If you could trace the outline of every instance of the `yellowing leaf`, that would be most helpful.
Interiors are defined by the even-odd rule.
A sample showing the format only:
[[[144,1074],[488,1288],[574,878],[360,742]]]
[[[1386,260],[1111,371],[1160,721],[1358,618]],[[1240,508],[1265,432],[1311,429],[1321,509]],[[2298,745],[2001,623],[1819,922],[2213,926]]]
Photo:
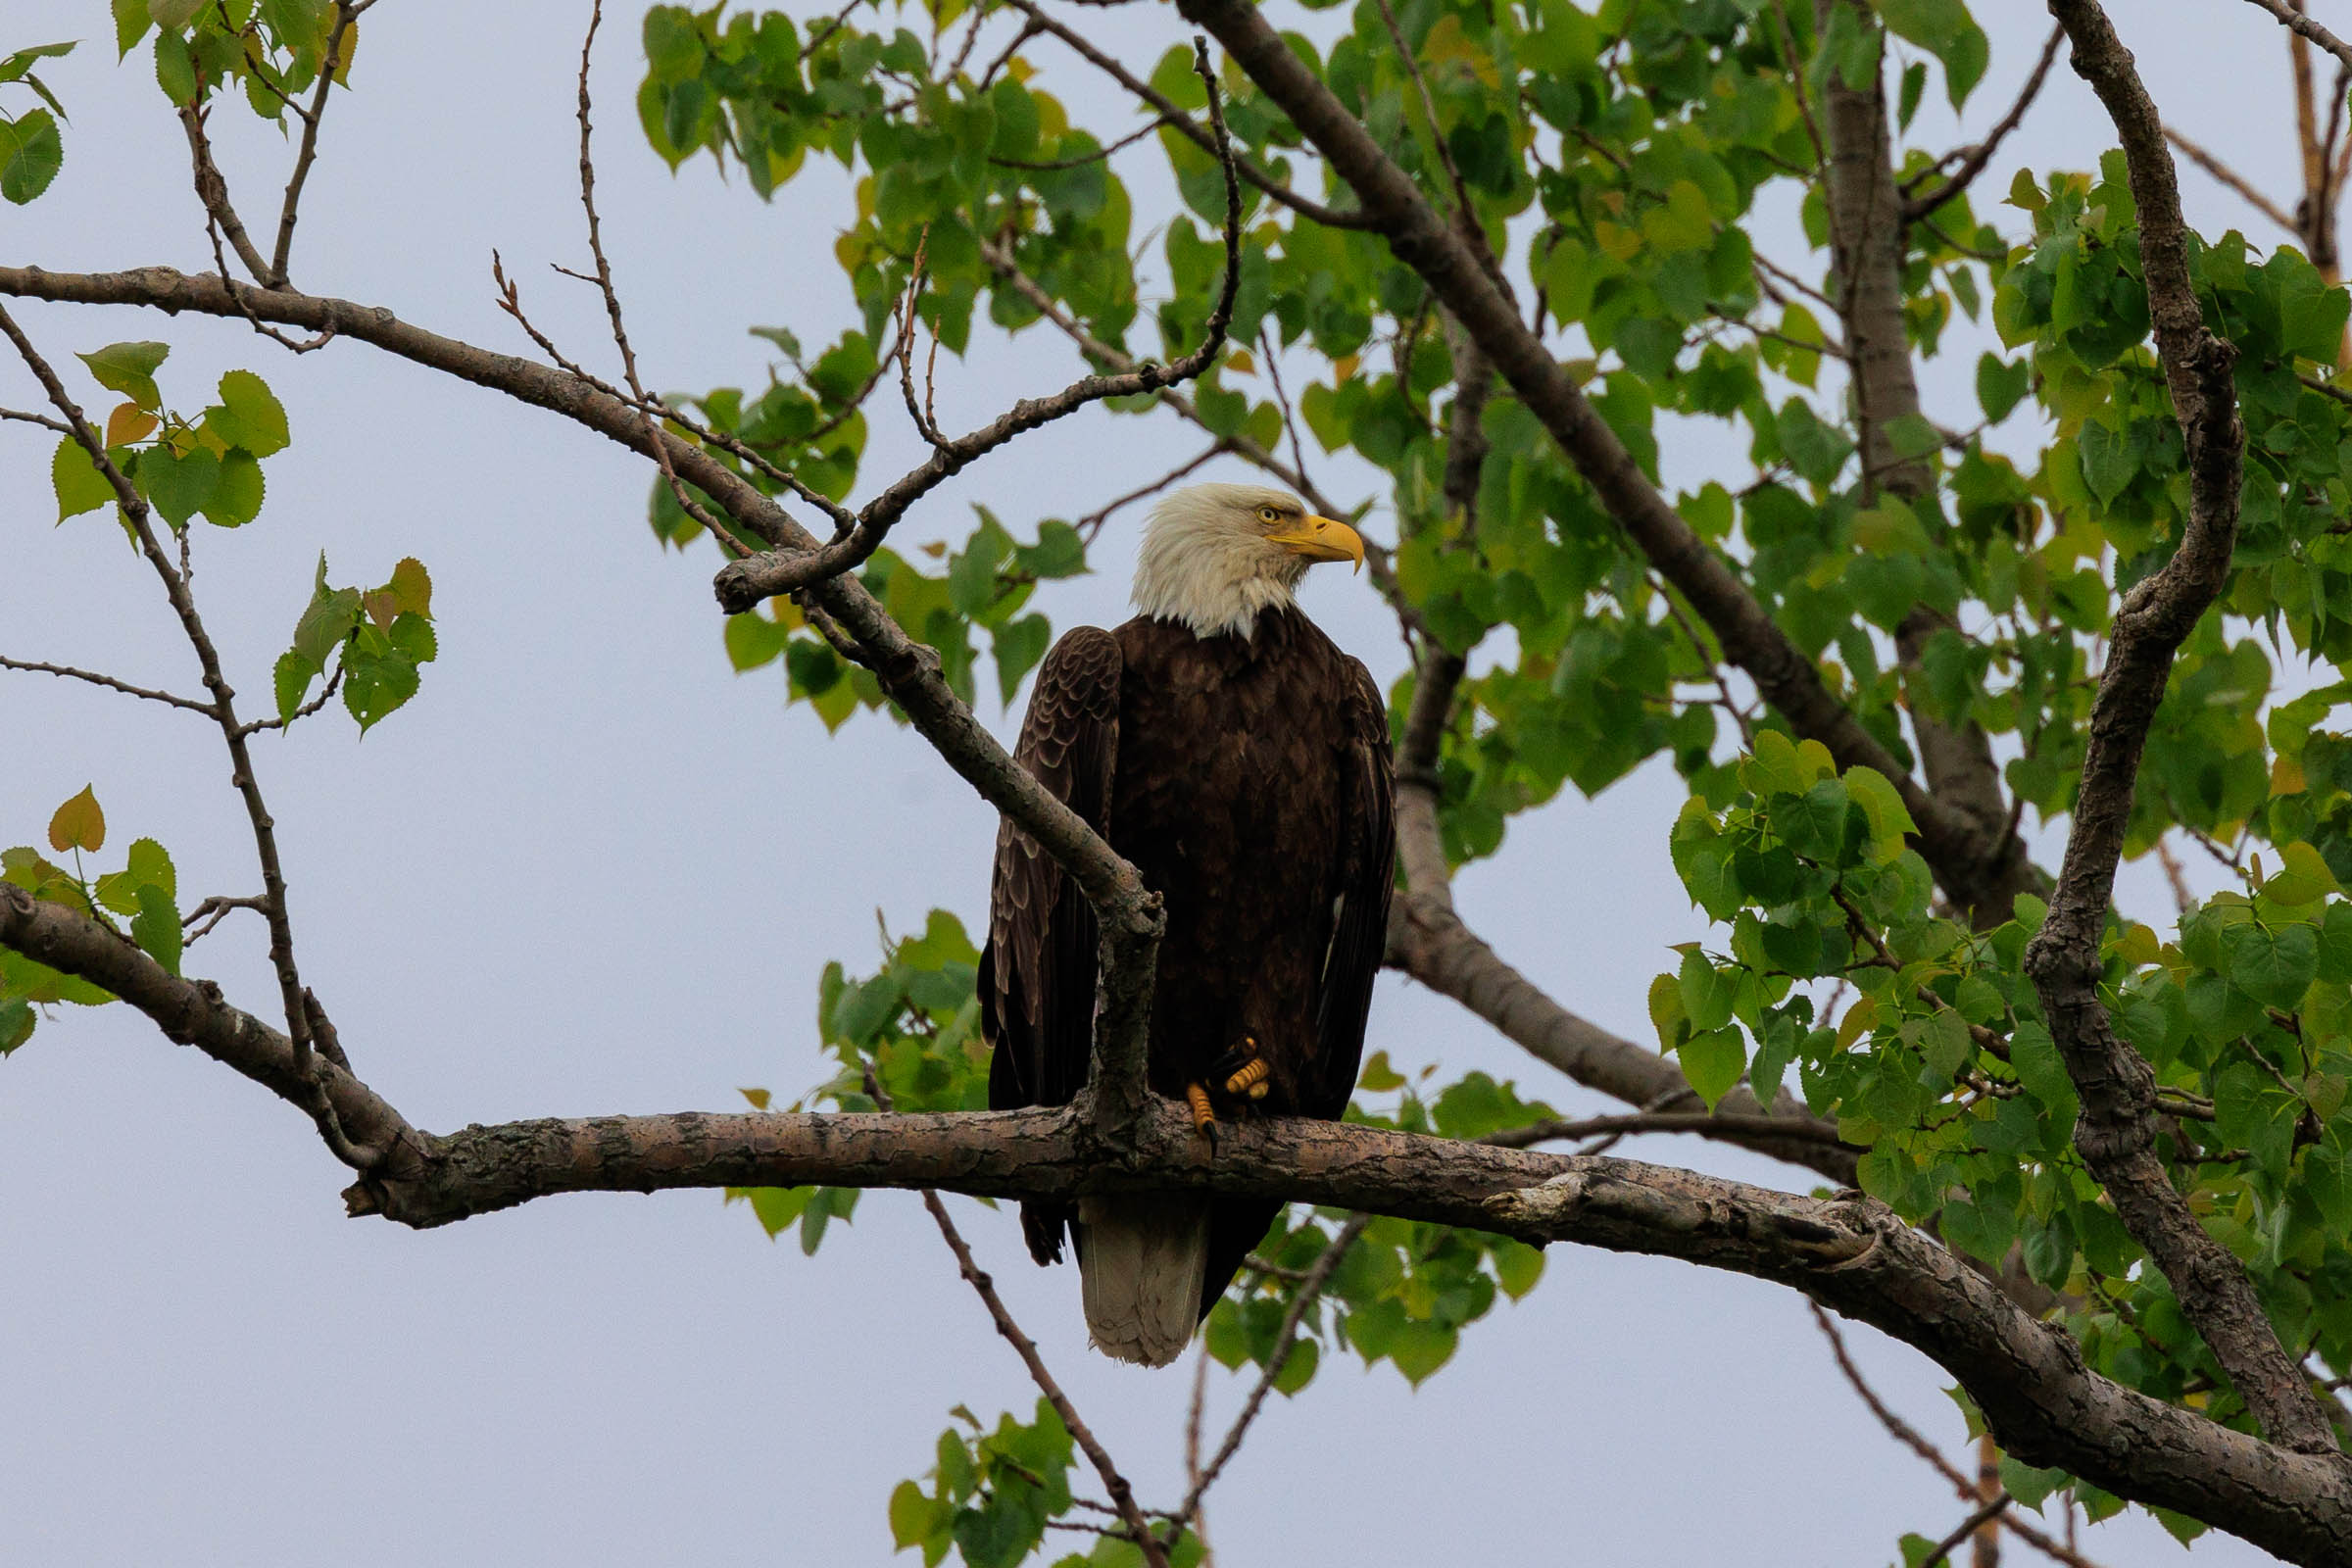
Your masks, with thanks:
[[[2308,787],[2304,772],[2298,760],[2280,754],[2274,759],[2271,774],[2270,793],[2275,797],[2303,793]]]
[[[414,558],[404,558],[393,570],[386,590],[394,597],[398,611],[416,614],[429,619],[432,587],[428,572],[421,563]]]
[[[102,848],[105,836],[105,818],[91,786],[85,788],[61,806],[51,819],[48,834],[52,848],[61,854],[76,849],[95,853]]]
[[[142,440],[156,429],[159,422],[156,416],[138,407],[136,403],[126,401],[116,408],[109,416],[103,444],[110,448]]]

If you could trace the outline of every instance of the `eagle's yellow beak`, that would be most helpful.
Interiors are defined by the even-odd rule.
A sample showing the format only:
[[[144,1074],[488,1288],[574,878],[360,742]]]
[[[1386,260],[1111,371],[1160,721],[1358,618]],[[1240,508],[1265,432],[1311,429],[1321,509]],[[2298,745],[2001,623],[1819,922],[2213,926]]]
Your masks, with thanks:
[[[1359,571],[1365,559],[1364,544],[1359,535],[1346,523],[1312,514],[1303,517],[1298,526],[1266,535],[1268,542],[1314,562],[1349,561]]]

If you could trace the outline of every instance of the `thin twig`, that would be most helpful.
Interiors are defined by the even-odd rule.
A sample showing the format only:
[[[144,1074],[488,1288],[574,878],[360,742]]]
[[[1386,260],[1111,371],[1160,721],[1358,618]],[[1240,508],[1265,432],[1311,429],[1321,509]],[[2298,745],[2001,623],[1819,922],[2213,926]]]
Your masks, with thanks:
[[[192,928],[183,939],[183,947],[190,947],[215,928],[229,913],[240,907],[266,913],[266,900],[258,897],[231,897],[212,896],[201,901],[182,917],[183,929]]]
[[[209,710],[220,729],[232,762],[231,782],[245,805],[263,876],[270,940],[269,954],[284,1003],[293,1076],[321,1134],[339,1158],[364,1173],[382,1161],[384,1151],[355,1147],[345,1138],[318,1071],[310,1013],[295,961],[286,892],[271,817],[265,803],[218,653],[197,610],[186,579],[179,573],[155,535],[149,504],[110,456],[103,441],[46,361],[5,309],[0,307],[0,327],[116,494],[122,516],[157,575],[198,660],[204,685],[213,698]]]
[[[1073,526],[1083,539],[1091,543],[1111,515],[1128,506],[1155,494],[1188,475],[1217,457],[1234,450],[1230,442],[1220,439],[1177,466],[1145,485],[1126,493],[1076,520]]]
[[[296,709],[290,715],[270,717],[249,721],[241,726],[242,733],[248,734],[286,728],[294,721],[313,715],[323,709],[337,691],[347,670],[347,665],[340,660],[318,695]]]
[[[212,717],[217,715],[213,705],[163,691],[138,687],[103,674],[64,665],[0,657],[0,668],[31,672],[41,672],[81,681],[142,699],[162,703]]]
[[[1165,1549],[1156,1542],[1128,1483],[1044,1363],[1035,1345],[1006,1310],[988,1274],[979,1269],[970,1250],[935,1191],[925,1189],[920,1196],[956,1257],[961,1275],[983,1301],[999,1334],[1012,1346],[1032,1379],[1057,1414],[1066,1430],[1101,1477],[1127,1530],[1152,1568],[1167,1568]]]
[[[2255,187],[2210,152],[2170,125],[2164,127],[2165,139],[2208,174],[2289,233],[2300,236],[2301,230],[2293,219]]]
[[[1919,1568],[1932,1568],[1949,1557],[1950,1552],[1984,1524],[1999,1515],[2009,1506],[2011,1498],[2004,1489],[1969,1515],[1952,1533],[1939,1543],[1919,1564]]]
[[[1765,1114],[1654,1112],[1636,1112],[1570,1120],[1547,1119],[1488,1135],[1479,1141],[1498,1147],[1529,1148],[1540,1143],[1580,1140],[1598,1136],[1654,1133],[1687,1133],[1725,1138],[1762,1137],[1785,1138],[1839,1145],[1835,1129]]]
[[[1312,1305],[1347,1251],[1369,1225],[1371,1216],[1359,1214],[1350,1216],[1333,1236],[1300,1284],[1277,1332],[1274,1348],[1256,1383],[1208,1465],[1192,1484],[1172,1520],[1165,1541],[1172,1546],[1183,1526],[1195,1516],[1205,1494],[1237,1451],[1294,1349],[1305,1311]]]
[[[1816,1322],[1829,1343],[1842,1376],[1889,1435],[1939,1473],[1963,1500],[1975,1500],[1978,1494],[1973,1482],[1916,1430],[1886,1406],[1863,1377],[1833,1319],[1818,1304],[1808,1303]],[[2020,1519],[2014,1512],[2004,1511],[1999,1516],[2001,1525],[2039,1551],[2074,1568],[2098,1568],[2072,1548]]]
[[[1032,172],[1054,172],[1081,167],[1105,160],[1158,130],[1166,121],[1155,118],[1128,135],[1094,152],[1070,158],[1048,161],[1034,161],[992,156],[989,161],[993,165]]]
[[[2066,35],[2063,26],[2054,25],[2036,64],[2013,106],[1983,141],[1968,149],[1950,177],[1926,196],[1917,196],[1916,187],[1926,176],[1904,183],[1902,217],[1906,221],[1931,213],[1962,193],[1984,170],[2005,137],[2018,126],[2040,91]]]
[[[2282,24],[2347,64],[2352,66],[2352,46],[2323,25],[2313,21],[2298,7],[2287,4],[2285,0],[2247,0],[2252,4],[2270,13]]]
[[[789,593],[856,568],[870,557],[914,503],[953,474],[1022,434],[1103,399],[1163,389],[1203,374],[1223,348],[1237,296],[1242,261],[1242,195],[1219,90],[1204,37],[1195,36],[1195,69],[1206,88],[1210,122],[1223,171],[1226,201],[1223,280],[1197,348],[1164,367],[1146,362],[1125,374],[1086,376],[1049,397],[1023,400],[992,423],[952,441],[932,437],[934,449],[928,461],[906,474],[859,511],[855,528],[813,551],[770,551],[723,568],[715,584],[722,607],[738,612],[768,597]],[[910,388],[910,377],[902,361],[902,382]],[[927,413],[916,412],[918,427],[928,423]]]
[[[300,200],[316,158],[324,108],[358,11],[348,0],[336,0],[334,23],[311,103],[301,115],[304,124],[296,160],[285,190],[270,270],[262,281],[272,290],[288,287],[288,270]]]
[[[591,147],[592,142],[590,69],[594,39],[601,25],[602,0],[593,0],[591,17],[583,41],[577,86],[580,195],[595,270],[594,280],[606,305],[612,335],[622,362],[625,379],[647,425],[649,442],[664,480],[682,511],[711,536],[722,552],[741,558],[752,552],[692,496],[676,472],[655,416],[644,409],[651,400],[640,379],[636,359],[625,329],[623,314],[601,238],[601,223],[594,200],[595,175]]]
[[[229,197],[225,181],[213,156],[205,124],[209,109],[195,105],[181,105],[177,112],[190,150],[194,190],[211,222],[218,226],[255,280],[266,285],[270,274],[268,265],[253,243]],[[228,275],[223,265],[222,277]]]

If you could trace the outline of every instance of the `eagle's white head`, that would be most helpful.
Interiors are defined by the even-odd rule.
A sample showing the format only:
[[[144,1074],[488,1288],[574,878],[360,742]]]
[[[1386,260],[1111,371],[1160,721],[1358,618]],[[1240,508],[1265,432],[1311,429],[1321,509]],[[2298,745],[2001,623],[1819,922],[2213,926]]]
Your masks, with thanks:
[[[1277,488],[1210,482],[1176,490],[1159,501],[1146,525],[1133,593],[1134,606],[1145,615],[1184,622],[1200,638],[1235,632],[1249,638],[1261,612],[1291,605],[1294,588],[1309,564],[1322,561],[1352,561],[1359,568],[1365,557],[1362,539],[1346,523],[1313,514],[1295,497]]]

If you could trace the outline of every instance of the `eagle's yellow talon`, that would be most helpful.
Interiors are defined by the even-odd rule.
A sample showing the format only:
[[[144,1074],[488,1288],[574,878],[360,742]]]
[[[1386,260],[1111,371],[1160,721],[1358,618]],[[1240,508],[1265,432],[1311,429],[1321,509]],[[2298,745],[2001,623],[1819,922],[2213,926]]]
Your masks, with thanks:
[[[1269,1086],[1270,1066],[1263,1056],[1255,1056],[1230,1075],[1223,1086],[1228,1095],[1246,1096],[1253,1101],[1265,1099]]]
[[[1186,1098],[1192,1113],[1196,1131],[1205,1133],[1215,1126],[1215,1118],[1206,1087],[1199,1083],[1193,1083],[1186,1087]]]

